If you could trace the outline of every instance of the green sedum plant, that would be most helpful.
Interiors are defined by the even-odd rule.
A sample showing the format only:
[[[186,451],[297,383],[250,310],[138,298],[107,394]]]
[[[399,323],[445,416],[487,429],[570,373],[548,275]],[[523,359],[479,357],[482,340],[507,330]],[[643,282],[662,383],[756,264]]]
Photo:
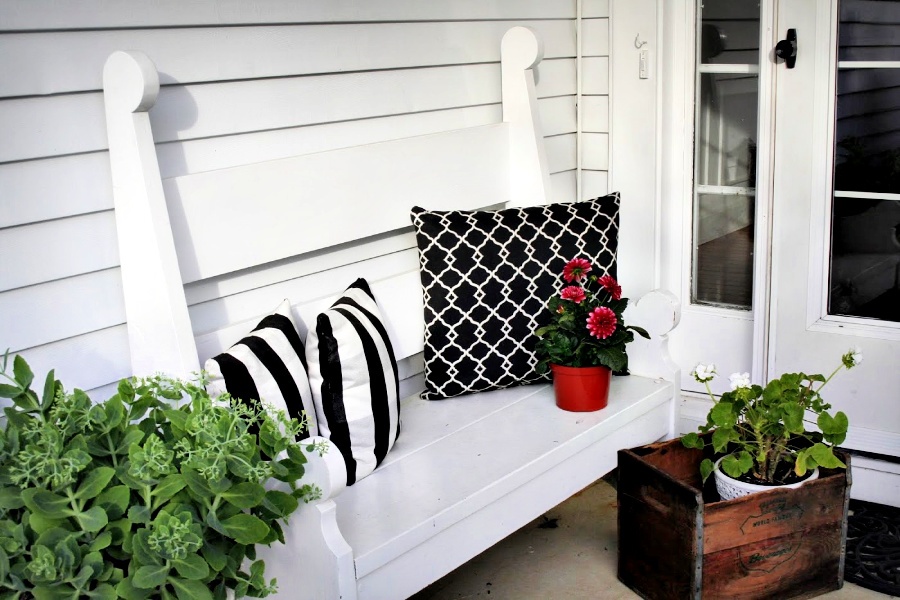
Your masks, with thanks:
[[[203,388],[203,381],[191,383],[160,376],[120,381],[116,396],[95,405],[83,391],[66,392],[51,370],[39,395],[30,388],[34,377],[25,360],[16,355],[9,374],[7,354],[0,365],[0,397],[12,399],[0,435],[0,598],[49,600],[85,598],[134,600],[152,598],[187,600],[222,599],[232,589],[235,597],[263,597],[275,591],[276,580],[266,581],[263,561],[256,559],[256,545],[284,541],[281,525],[301,502],[318,498],[319,490],[301,483],[306,460],[294,438],[303,424],[265,406],[251,406],[225,395],[213,401]],[[271,489],[274,481],[284,489]]]
[[[770,381],[765,387],[751,385],[749,374],[734,373],[730,377],[732,390],[717,399],[708,385],[716,375],[715,365],[698,365],[692,373],[695,380],[704,384],[714,404],[707,416],[707,423],[698,429],[701,434],[712,432],[711,437],[690,433],[681,438],[685,447],[703,449],[709,442],[716,454],[724,454],[720,468],[728,476],[762,484],[778,485],[786,483],[789,477],[801,478],[816,467],[843,468],[847,466],[833,453],[833,446],[844,442],[848,427],[848,419],[844,412],[829,413],[832,407],[822,399],[821,390],[842,368],[850,369],[862,362],[862,350],[855,348],[842,355],[841,363],[827,378],[820,374],[788,373]],[[707,457],[699,466],[704,483],[715,468],[713,461]],[[807,425],[817,425],[818,430],[808,430]]]

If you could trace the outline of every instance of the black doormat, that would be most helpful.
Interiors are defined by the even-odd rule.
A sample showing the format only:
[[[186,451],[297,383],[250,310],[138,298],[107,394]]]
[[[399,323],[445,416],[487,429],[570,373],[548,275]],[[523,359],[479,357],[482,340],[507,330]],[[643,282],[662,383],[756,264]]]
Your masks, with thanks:
[[[900,509],[873,503],[856,500],[850,500],[849,508],[845,571],[845,580],[869,589],[893,596],[900,596]]]

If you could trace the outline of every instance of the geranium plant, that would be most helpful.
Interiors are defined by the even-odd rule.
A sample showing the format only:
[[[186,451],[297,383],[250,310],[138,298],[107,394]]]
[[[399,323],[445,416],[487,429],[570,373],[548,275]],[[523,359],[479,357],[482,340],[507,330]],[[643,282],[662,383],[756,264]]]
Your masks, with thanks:
[[[10,375],[6,355],[0,366],[0,397],[12,399],[0,435],[0,598],[73,599],[90,597],[104,600],[160,598],[185,600],[224,599],[228,589],[237,597],[269,595],[277,582],[264,579],[264,563],[256,558],[256,545],[284,541],[280,524],[298,507],[298,501],[317,497],[317,489],[300,483],[306,459],[294,437],[303,425],[263,406],[251,406],[226,396],[212,400],[201,385],[159,377],[120,381],[117,395],[96,405],[80,389],[68,394],[50,371],[40,396],[30,388],[34,376],[24,359],[16,355]],[[282,490],[268,489],[263,485],[274,480],[282,482]]]
[[[832,446],[844,442],[848,427],[848,419],[844,412],[828,413],[832,406],[824,401],[821,395],[822,388],[843,368],[851,369],[862,361],[862,351],[855,347],[843,355],[840,364],[827,378],[820,374],[788,373],[768,382],[765,387],[752,384],[748,373],[735,373],[730,376],[731,390],[717,399],[708,385],[716,375],[715,365],[698,365],[692,372],[693,377],[705,386],[714,403],[707,417],[707,423],[699,428],[700,433],[713,432],[708,440],[694,432],[681,437],[685,447],[703,449],[709,442],[717,454],[724,455],[720,468],[730,477],[765,485],[780,485],[802,478],[811,470],[819,466],[827,468],[845,468],[845,464],[834,454]],[[706,480],[715,468],[712,459],[706,458],[700,465],[702,479]],[[807,425],[815,424],[819,430],[808,430]]]
[[[623,315],[629,300],[621,296],[622,290],[617,281],[609,275],[598,277],[591,273],[593,266],[584,258],[575,258],[568,262],[563,269],[562,276],[567,284],[558,294],[550,298],[548,305],[551,315],[551,323],[538,329],[535,333],[540,338],[536,346],[539,361],[537,367],[538,374],[546,372],[550,363],[568,367],[582,367],[605,366],[616,372],[627,370],[626,344],[633,341],[635,332],[649,340],[649,334],[640,327],[626,326]]]

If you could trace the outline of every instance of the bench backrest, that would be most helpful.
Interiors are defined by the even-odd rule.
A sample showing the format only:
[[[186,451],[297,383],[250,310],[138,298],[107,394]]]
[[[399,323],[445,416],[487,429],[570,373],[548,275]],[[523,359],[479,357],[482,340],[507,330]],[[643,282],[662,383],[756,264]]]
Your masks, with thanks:
[[[420,373],[423,341],[422,301],[414,236],[410,228],[409,209],[415,204],[439,210],[531,205],[548,202],[550,181],[531,69],[542,59],[541,43],[531,29],[516,26],[507,32],[501,44],[502,123],[377,143],[162,179],[148,113],[159,95],[159,76],[151,60],[140,52],[117,52],[109,57],[104,72],[104,93],[124,294],[133,374],[141,375],[161,371],[186,376],[241,337],[258,316],[273,308],[284,297],[291,299],[302,328],[356,277],[367,277],[384,309],[404,377]]]

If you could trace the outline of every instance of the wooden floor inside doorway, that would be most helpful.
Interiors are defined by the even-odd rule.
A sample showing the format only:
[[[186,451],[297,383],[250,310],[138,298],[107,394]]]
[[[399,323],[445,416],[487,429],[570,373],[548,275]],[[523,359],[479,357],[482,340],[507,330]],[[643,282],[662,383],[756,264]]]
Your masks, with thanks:
[[[750,307],[752,298],[753,256],[754,233],[752,225],[714,239],[700,245],[698,249],[697,265],[698,281],[696,287],[696,298],[701,303],[723,304]]]

